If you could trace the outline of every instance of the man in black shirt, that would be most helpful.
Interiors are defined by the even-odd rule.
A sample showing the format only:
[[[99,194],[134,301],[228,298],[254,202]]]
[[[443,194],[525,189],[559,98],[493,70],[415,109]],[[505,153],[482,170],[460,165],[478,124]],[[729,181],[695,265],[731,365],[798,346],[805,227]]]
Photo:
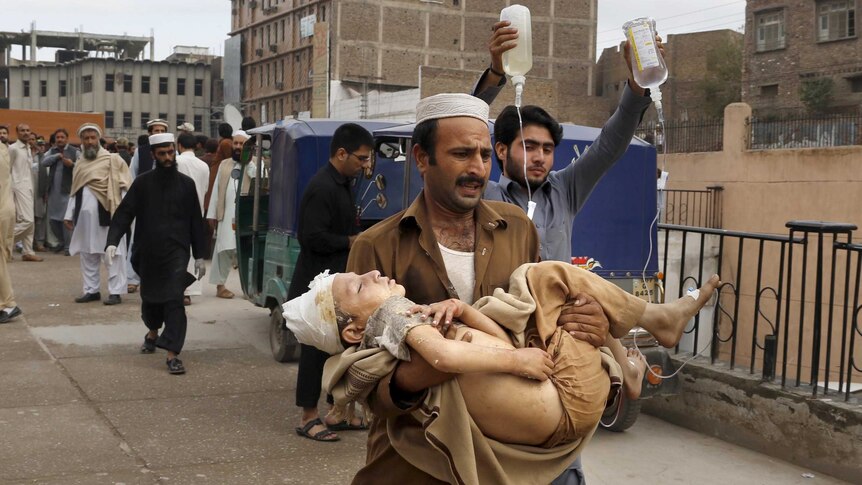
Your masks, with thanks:
[[[300,251],[288,294],[288,301],[306,292],[313,278],[327,268],[332,272],[341,272],[345,270],[350,247],[359,231],[351,183],[365,168],[370,167],[373,144],[372,134],[358,124],[346,123],[335,130],[331,143],[329,163],[322,167],[311,180],[305,190],[300,205],[298,235]],[[331,426],[337,429],[364,429],[362,421],[340,423],[330,422],[324,423],[319,416],[317,405],[320,397],[323,366],[329,355],[311,346],[302,345],[297,376],[296,405],[302,408],[301,425],[295,429],[301,436],[320,441],[335,441],[340,438],[326,426]]]
[[[186,271],[192,247],[198,280],[205,274],[204,258],[206,246],[203,218],[194,181],[177,170],[174,139],[172,133],[150,135],[148,148],[156,162],[156,168],[137,177],[113,216],[108,234],[106,253],[110,262],[123,235],[131,228],[132,220],[136,221],[135,239],[132,248],[131,263],[141,279],[141,316],[148,330],[141,348],[141,353],[153,353],[157,347],[167,350],[167,370],[172,374],[181,374],[186,371],[178,356],[184,344],[187,322],[183,300],[183,292],[196,278]],[[158,334],[164,323],[164,332]]]

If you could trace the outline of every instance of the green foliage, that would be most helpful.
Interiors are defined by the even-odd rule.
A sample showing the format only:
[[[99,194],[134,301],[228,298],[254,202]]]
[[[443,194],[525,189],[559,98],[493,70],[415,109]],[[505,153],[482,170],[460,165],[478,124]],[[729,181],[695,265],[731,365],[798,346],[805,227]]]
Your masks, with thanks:
[[[834,83],[832,78],[826,77],[803,81],[799,89],[800,99],[810,111],[817,113],[825,113],[828,109],[832,98]]]
[[[741,100],[742,50],[741,41],[731,38],[727,38],[717,43],[706,53],[707,59],[707,77],[699,83],[704,103],[702,107],[706,117],[722,118],[726,105]]]

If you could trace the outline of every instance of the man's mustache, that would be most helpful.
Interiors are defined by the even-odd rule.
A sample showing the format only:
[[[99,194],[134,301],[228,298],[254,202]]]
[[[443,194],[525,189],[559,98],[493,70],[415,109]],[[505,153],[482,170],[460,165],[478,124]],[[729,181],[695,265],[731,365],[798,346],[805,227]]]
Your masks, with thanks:
[[[478,184],[480,187],[484,187],[485,183],[484,178],[476,176],[468,175],[461,175],[456,180],[456,185],[474,184]]]

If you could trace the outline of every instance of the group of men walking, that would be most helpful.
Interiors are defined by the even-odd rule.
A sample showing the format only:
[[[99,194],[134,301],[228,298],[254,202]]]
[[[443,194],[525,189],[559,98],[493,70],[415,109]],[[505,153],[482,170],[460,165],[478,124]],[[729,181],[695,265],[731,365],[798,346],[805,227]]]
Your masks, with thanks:
[[[143,320],[148,330],[140,351],[152,354],[157,346],[168,351],[167,368],[172,374],[184,373],[184,366],[177,356],[183,348],[187,323],[184,306],[191,304],[191,296],[202,294],[200,282],[206,271],[204,260],[210,253],[210,242],[215,239],[213,270],[209,281],[217,287],[217,297],[228,298],[235,296],[224,285],[235,262],[234,214],[237,181],[230,174],[239,164],[239,155],[248,135],[225,124],[219,128],[223,140],[202,140],[191,133],[195,128],[183,125],[175,137],[165,120],[157,119],[147,122],[148,135],[141,138],[134,153],[107,150],[100,125],[83,123],[75,133],[80,140],[80,149],[70,144],[68,131],[59,128],[51,137],[49,149],[40,151],[30,140],[30,127],[24,123],[16,126],[17,140],[7,147],[8,129],[0,126],[0,233],[3,242],[0,247],[0,323],[6,323],[22,313],[15,301],[7,265],[11,261],[14,242],[20,241],[24,261],[42,261],[33,242],[39,215],[50,220],[50,228],[62,251],[79,256],[83,285],[77,304],[102,300],[105,305],[121,304],[123,294],[141,291]],[[107,297],[101,298],[101,266],[108,272]],[[47,197],[40,197],[33,186],[36,179],[42,179]],[[227,157],[219,158],[219,143],[228,143]],[[204,218],[208,213],[215,238],[209,237]],[[251,162],[248,172],[252,177],[256,166]],[[201,159],[196,155],[202,147],[206,150]]]

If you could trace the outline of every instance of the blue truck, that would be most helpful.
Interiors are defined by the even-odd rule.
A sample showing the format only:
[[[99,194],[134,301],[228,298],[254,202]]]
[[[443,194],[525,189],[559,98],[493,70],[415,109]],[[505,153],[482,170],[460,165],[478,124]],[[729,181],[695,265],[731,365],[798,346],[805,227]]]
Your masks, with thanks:
[[[281,305],[285,300],[299,249],[296,237],[299,204],[304,187],[323,164],[328,163],[330,140],[335,129],[348,120],[310,119],[306,120],[286,120],[254,129],[243,153],[243,161],[256,158],[257,176],[248,195],[237,195],[236,234],[241,283],[246,298],[270,311],[270,342],[274,358],[281,362],[296,360],[299,347],[294,337],[284,326]],[[571,262],[594,272],[636,295],[656,300],[661,298],[656,241],[656,149],[651,145],[635,137],[624,155],[602,179],[574,221]],[[414,125],[396,121],[355,120],[375,135],[374,167],[356,180],[356,210],[363,226],[368,227],[406,208],[421,191],[422,181],[412,158],[411,137]],[[563,141],[555,148],[555,169],[561,169],[584,153],[598,134],[598,129],[563,123]],[[603,424],[614,431],[630,427],[637,415],[638,402],[623,402],[603,419]],[[656,374],[670,373],[673,364],[644,332],[636,337]],[[645,378],[642,396],[675,391],[677,383]],[[490,180],[497,180],[501,172],[494,162]],[[246,176],[244,169],[236,175]]]

